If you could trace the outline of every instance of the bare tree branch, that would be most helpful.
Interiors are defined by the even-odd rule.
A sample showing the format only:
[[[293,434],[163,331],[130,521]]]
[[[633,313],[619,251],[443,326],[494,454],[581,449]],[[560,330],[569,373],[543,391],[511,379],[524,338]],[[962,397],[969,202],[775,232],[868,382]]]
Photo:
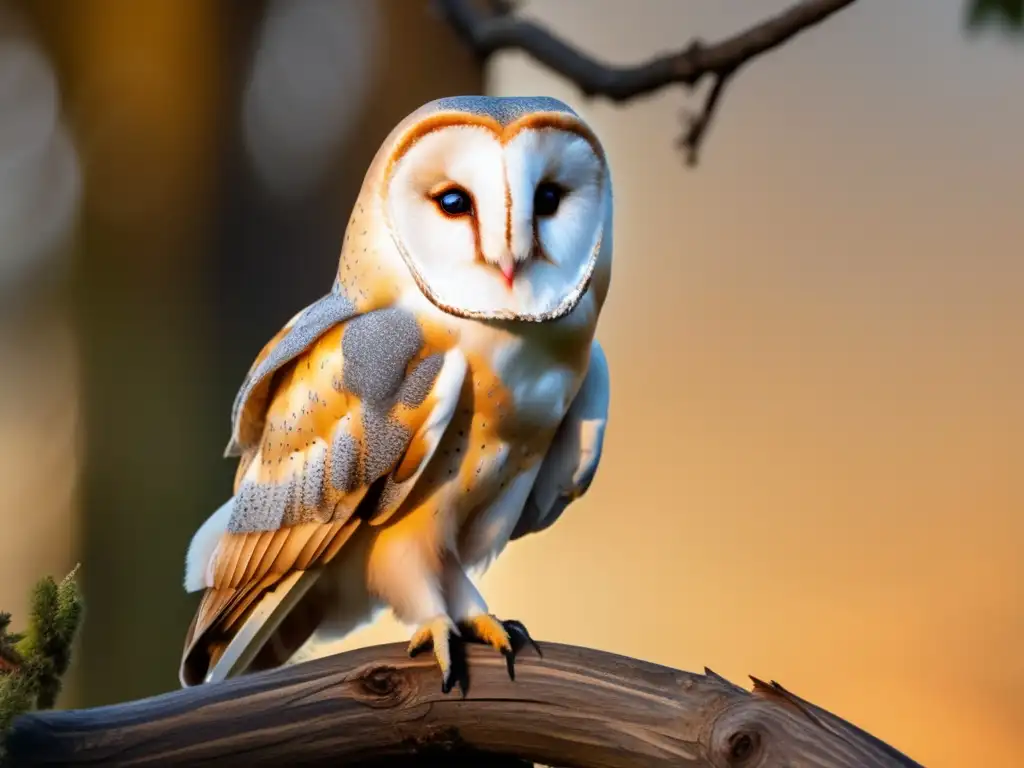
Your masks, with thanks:
[[[507,765],[496,756],[516,756],[549,765],[583,768],[767,768],[780,765],[813,765],[822,768],[921,768],[915,762],[856,727],[772,683],[757,681],[751,693],[710,672],[693,674],[605,652],[551,643],[544,646],[544,658],[526,654],[519,660],[515,682],[509,680],[504,659],[489,649],[474,645],[467,649],[473,682],[466,696],[441,693],[437,666],[429,659],[408,659],[403,643],[369,647],[285,668],[176,691],[145,700],[88,710],[36,713],[17,719],[7,743],[12,766],[245,766],[369,766],[426,765],[430,755],[447,765]]]
[[[519,50],[576,84],[586,96],[603,96],[616,102],[623,102],[647,95],[674,84],[693,89],[704,77],[712,77],[714,81],[703,111],[689,119],[687,128],[679,142],[690,165],[694,164],[725,85],[739,69],[752,60],[782,45],[799,33],[820,23],[856,0],[802,0],[781,13],[729,38],[711,44],[695,39],[678,52],[659,55],[639,65],[621,66],[604,62],[580,50],[536,23],[516,16],[508,0],[488,0],[483,10],[472,0],[437,0],[444,15],[458,34],[481,59],[501,50]]]
[[[698,160],[698,152],[705,134],[716,112],[723,91],[735,70],[718,74],[706,99],[702,110],[696,113],[684,113],[686,129],[677,142],[677,146],[683,151],[687,165],[692,167],[696,165]]]

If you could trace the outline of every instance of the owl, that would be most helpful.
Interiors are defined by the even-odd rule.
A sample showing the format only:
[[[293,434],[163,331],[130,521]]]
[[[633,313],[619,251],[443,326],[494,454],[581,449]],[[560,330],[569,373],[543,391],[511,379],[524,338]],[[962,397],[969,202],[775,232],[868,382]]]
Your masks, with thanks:
[[[294,316],[259,352],[234,401],[227,456],[239,456],[232,496],[196,531],[186,554],[184,588],[203,594],[185,641],[179,676],[184,686],[302,661],[388,610],[411,628],[410,655],[432,649],[445,693],[454,685],[453,644],[479,641],[504,654],[513,678],[515,654],[532,640],[521,621],[497,619],[474,582],[512,540],[547,529],[590,485],[600,460],[609,403],[609,368],[594,331],[609,288],[612,250],[612,188],[608,164],[598,137],[570,107],[552,98],[461,96],[431,101],[408,116],[387,137],[369,167],[345,232],[336,278],[329,293]]]

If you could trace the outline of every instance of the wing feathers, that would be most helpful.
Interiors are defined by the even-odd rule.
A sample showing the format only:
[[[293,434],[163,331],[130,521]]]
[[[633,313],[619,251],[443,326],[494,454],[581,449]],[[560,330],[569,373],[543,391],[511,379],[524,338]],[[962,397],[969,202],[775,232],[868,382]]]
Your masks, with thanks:
[[[357,312],[351,301],[341,294],[332,292],[294,316],[264,347],[258,355],[237,394],[232,411],[232,437],[225,452],[227,456],[238,455],[260,437],[263,430],[263,416],[273,374],[306,350],[325,331],[354,316]]]
[[[555,521],[569,504],[587,491],[600,462],[610,397],[610,385],[607,361],[597,340],[592,343],[589,366],[583,382],[555,435],[541,466],[523,511],[511,537],[513,541],[527,534],[542,531]]]
[[[311,532],[311,534],[303,547],[296,557],[295,568],[300,570],[304,570],[312,566],[316,558],[316,553],[322,550],[327,539],[332,533],[333,524],[319,526]]]
[[[361,521],[357,518],[352,518],[343,523],[339,521],[331,525],[338,525],[338,532],[326,541],[324,549],[317,555],[317,560],[325,564],[331,562],[343,545],[350,538]]]
[[[251,576],[245,580],[249,581],[262,580],[270,572],[286,542],[290,532],[286,529],[276,531],[260,533],[260,537],[269,537],[270,541],[267,548],[266,552],[258,562]]]
[[[209,561],[207,589],[187,641],[181,669],[182,682],[202,680],[216,666],[218,675],[254,658],[259,649],[242,649],[238,642],[266,642],[275,631],[250,624],[256,617],[279,616],[272,610],[293,610],[299,597],[286,595],[300,572],[310,572],[302,594],[321,567],[332,560],[364,519],[378,524],[396,512],[424,470],[456,408],[466,373],[466,360],[455,346],[442,350],[425,347],[421,328],[413,315],[398,309],[380,310],[325,326],[330,307],[318,309],[315,319],[302,312],[259,356],[236,401],[234,444],[242,451],[230,515]],[[301,636],[308,622],[295,620],[290,633]]]
[[[400,457],[394,470],[388,478],[370,519],[371,525],[379,525],[388,520],[407,497],[428,464],[452,418],[458,404],[467,370],[467,360],[456,346],[445,353],[433,390],[416,410],[416,418],[410,420],[410,426],[416,430],[408,442],[404,454]]]
[[[293,571],[268,591],[264,585],[252,585],[250,594],[259,594],[259,599],[246,606],[247,612],[239,612],[236,616],[232,633],[219,634],[207,640],[202,654],[187,651],[180,670],[180,682],[187,687],[206,681],[221,680],[245,669],[273,635],[291,610],[296,607],[319,576],[319,571]]]
[[[290,583],[292,575],[307,571],[314,565],[329,562],[362,521],[358,518],[326,524],[306,524],[278,531],[243,534],[226,534],[223,543],[227,566],[222,570],[223,578],[215,582],[204,594],[186,640],[181,672],[182,684],[191,685],[199,683],[216,663],[216,649],[221,643],[234,644],[232,635],[247,618],[247,614],[272,591],[276,592],[284,584]],[[252,574],[244,581],[234,578],[240,566],[243,574]],[[264,554],[257,562],[254,555],[262,550]],[[248,552],[250,556],[248,562],[240,559]]]
[[[270,532],[264,532],[252,537],[256,542],[252,550],[251,555],[243,573],[238,583],[244,583],[252,581],[261,565],[267,559],[267,555],[274,540],[274,533]]]

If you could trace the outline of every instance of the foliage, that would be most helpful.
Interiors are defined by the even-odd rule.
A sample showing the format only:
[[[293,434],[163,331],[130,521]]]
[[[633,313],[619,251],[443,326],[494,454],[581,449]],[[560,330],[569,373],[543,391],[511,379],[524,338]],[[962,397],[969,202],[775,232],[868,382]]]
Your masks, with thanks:
[[[84,605],[76,580],[78,565],[58,584],[49,576],[38,582],[33,592],[29,626],[24,633],[9,633],[10,613],[0,613],[0,759],[2,759],[2,739],[17,716],[33,709],[48,709],[53,707],[61,688],[61,679],[70,664],[72,643],[82,618]]]
[[[1017,35],[1024,35],[1024,0],[968,0],[966,15],[966,25],[969,30],[974,31],[993,25]]]

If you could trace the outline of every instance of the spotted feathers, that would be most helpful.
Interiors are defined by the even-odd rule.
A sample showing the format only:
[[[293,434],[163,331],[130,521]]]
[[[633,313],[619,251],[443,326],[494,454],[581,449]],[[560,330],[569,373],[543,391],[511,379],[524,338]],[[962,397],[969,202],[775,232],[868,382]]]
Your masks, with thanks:
[[[417,319],[405,310],[390,308],[357,315],[323,329],[323,314],[303,312],[271,348],[266,349],[243,386],[237,412],[244,419],[254,395],[263,399],[264,409],[247,417],[263,427],[258,439],[238,442],[243,452],[227,525],[209,560],[203,587],[207,588],[185,654],[190,670],[198,663],[189,657],[203,633],[228,635],[256,600],[288,573],[327,564],[365,518],[381,522],[397,510],[432,455],[455,408],[465,374],[465,361],[459,349],[427,344]]]

